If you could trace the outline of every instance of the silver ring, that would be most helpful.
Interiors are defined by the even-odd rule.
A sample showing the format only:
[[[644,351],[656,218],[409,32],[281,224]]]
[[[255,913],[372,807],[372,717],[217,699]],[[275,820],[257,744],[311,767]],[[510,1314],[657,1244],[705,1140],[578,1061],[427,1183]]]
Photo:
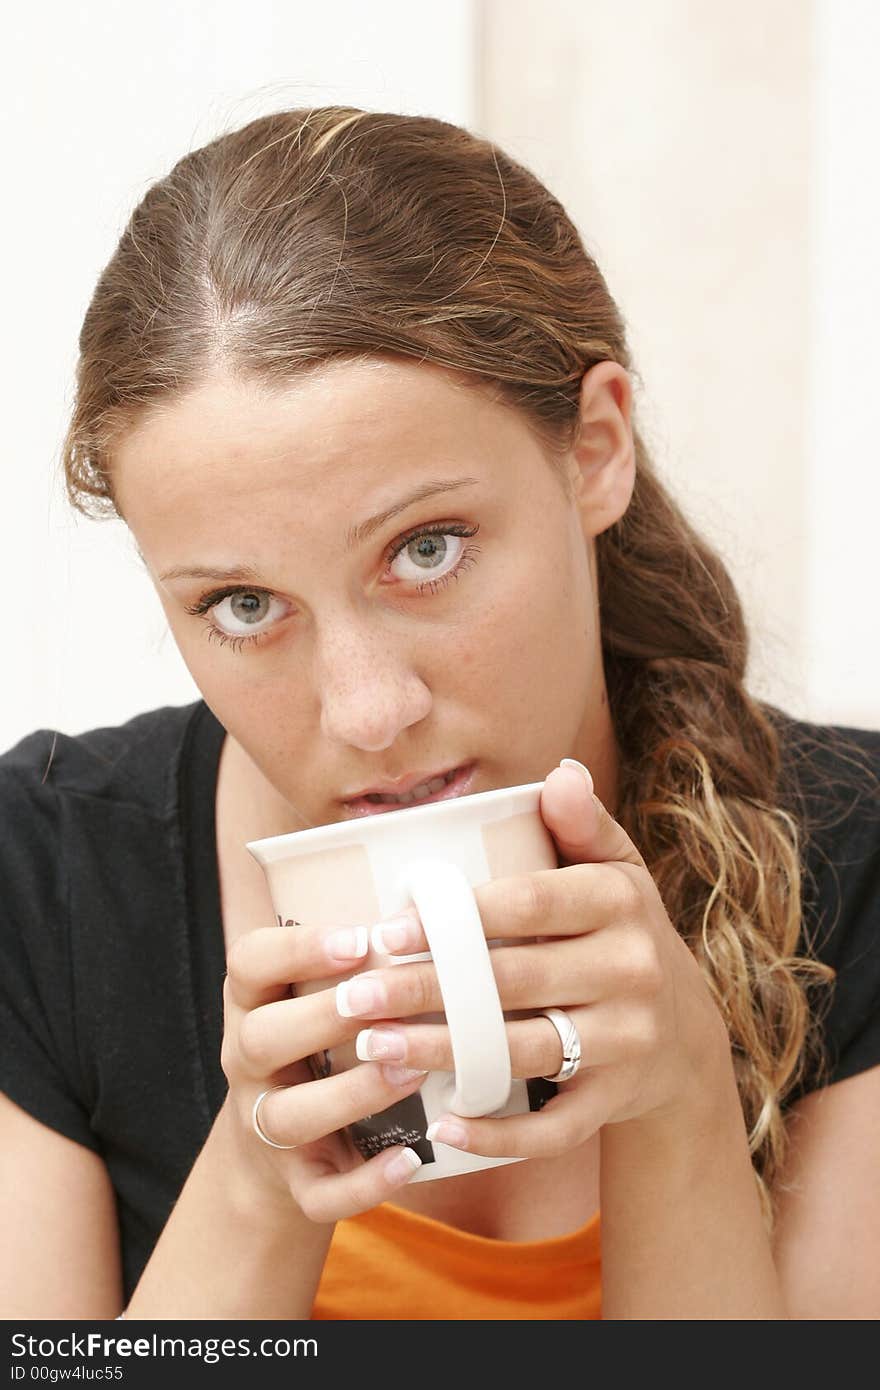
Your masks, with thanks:
[[[540,1016],[547,1018],[552,1024],[560,1039],[563,1057],[561,1069],[555,1075],[541,1078],[555,1083],[567,1081],[572,1078],[579,1068],[581,1061],[581,1045],[578,1032],[570,1016],[564,1011],[557,1009],[549,1009],[541,1012]]]
[[[277,1085],[269,1088],[258,1095],[254,1103],[252,1113],[252,1124],[257,1137],[265,1144],[276,1149],[285,1150],[296,1149],[296,1144],[286,1145],[277,1143],[269,1138],[262,1128],[259,1116],[259,1108],[262,1102],[269,1093],[273,1091],[287,1088],[281,1085]]]

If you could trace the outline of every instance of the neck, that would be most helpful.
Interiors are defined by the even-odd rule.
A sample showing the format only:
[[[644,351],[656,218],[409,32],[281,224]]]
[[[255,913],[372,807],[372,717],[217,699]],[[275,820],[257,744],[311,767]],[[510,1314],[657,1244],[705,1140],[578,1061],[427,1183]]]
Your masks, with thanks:
[[[612,816],[616,816],[619,796],[619,751],[603,674],[600,669],[597,679],[597,687],[587,705],[590,712],[588,722],[583,724],[576,740],[576,752],[567,755],[577,758],[588,768],[593,780],[595,793]]]

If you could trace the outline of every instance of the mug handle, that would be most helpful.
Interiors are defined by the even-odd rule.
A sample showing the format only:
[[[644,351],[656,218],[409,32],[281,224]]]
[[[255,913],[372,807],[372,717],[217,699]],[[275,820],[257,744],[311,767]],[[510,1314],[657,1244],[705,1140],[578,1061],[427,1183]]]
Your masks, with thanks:
[[[511,1088],[511,1067],[505,1023],[486,939],[473,890],[460,866],[444,860],[422,859],[408,863],[399,880],[399,888],[411,897],[419,913],[438,978],[451,1038],[454,1066],[453,1092],[447,1108],[465,1118],[490,1114],[507,1104]]]

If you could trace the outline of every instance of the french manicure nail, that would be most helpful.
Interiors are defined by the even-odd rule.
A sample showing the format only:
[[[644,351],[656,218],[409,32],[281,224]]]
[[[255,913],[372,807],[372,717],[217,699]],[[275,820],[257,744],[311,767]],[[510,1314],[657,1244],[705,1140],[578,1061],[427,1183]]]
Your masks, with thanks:
[[[371,929],[370,938],[373,949],[382,954],[390,954],[400,951],[404,951],[415,944],[418,939],[419,931],[418,925],[410,915],[399,915],[377,924]]]
[[[325,945],[328,953],[334,960],[351,960],[363,958],[367,953],[369,946],[369,933],[367,925],[343,928],[330,933],[325,940]]]
[[[336,1007],[339,1014],[344,1017],[355,1017],[371,1013],[381,1013],[387,1002],[386,990],[379,980],[362,976],[356,976],[351,979],[340,983],[336,989]]]
[[[431,1123],[426,1131],[426,1139],[431,1142],[436,1141],[463,1150],[467,1148],[467,1134],[465,1128],[450,1119],[441,1119]]]
[[[358,1033],[355,1042],[356,1055],[360,1061],[373,1061],[377,1060],[400,1061],[406,1056],[406,1042],[403,1034],[387,1029],[364,1029]]]
[[[417,1170],[422,1165],[422,1161],[416,1153],[411,1148],[405,1148],[397,1154],[388,1163],[385,1170],[385,1175],[388,1180],[396,1184],[402,1183],[410,1179]]]
[[[586,782],[587,786],[588,796],[593,793],[594,786],[592,777],[587,767],[577,760],[569,758],[563,758],[558,766],[564,767],[566,766],[574,768],[582,774]]]

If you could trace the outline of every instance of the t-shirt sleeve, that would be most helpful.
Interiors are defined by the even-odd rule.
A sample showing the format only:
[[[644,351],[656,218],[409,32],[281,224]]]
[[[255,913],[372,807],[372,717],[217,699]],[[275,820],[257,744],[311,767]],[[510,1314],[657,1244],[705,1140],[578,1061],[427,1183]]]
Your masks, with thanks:
[[[97,1151],[101,1148],[89,1122],[90,1108],[77,1045],[67,898],[67,874],[63,851],[63,817],[51,776],[45,776],[51,762],[53,734],[44,732],[30,736],[0,758],[0,1091],[39,1121],[76,1142]]]
[[[805,775],[803,807],[806,815],[806,845],[803,884],[804,936],[811,955],[834,968],[834,983],[810,989],[813,1012],[820,1021],[819,1054],[810,1061],[800,1084],[787,1099],[789,1104],[811,1090],[845,1080],[880,1064],[880,732],[830,728],[809,756],[809,773]]]

